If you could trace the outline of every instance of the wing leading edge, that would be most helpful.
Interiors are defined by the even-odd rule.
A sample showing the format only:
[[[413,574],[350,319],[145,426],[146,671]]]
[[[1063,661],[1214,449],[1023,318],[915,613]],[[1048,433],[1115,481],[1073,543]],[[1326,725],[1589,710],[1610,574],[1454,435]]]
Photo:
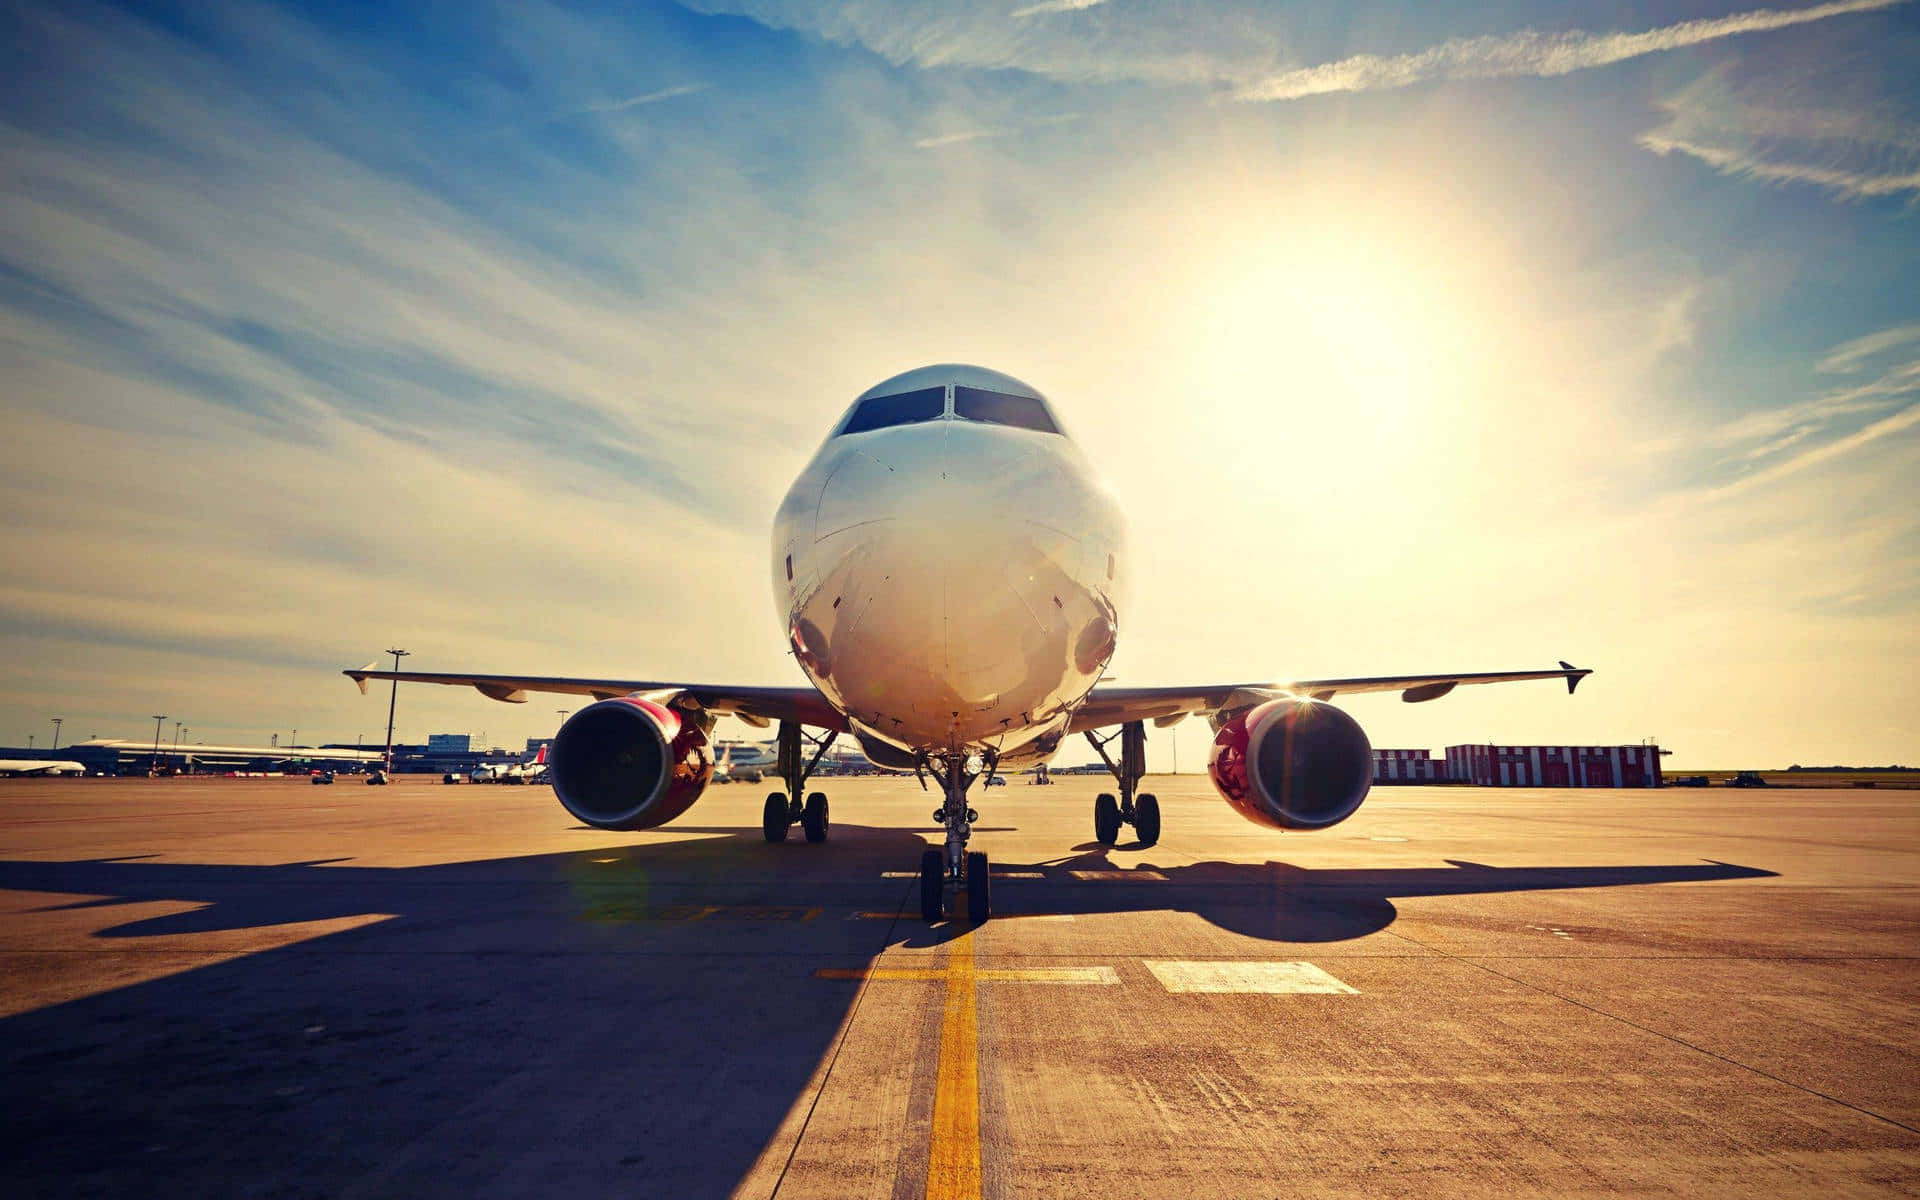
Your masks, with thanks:
[[[369,681],[396,681],[472,687],[489,698],[510,703],[524,703],[529,692],[588,696],[598,700],[640,693],[677,707],[702,709],[716,713],[735,715],[762,726],[775,721],[794,721],[807,725],[844,732],[848,728],[844,717],[815,689],[809,686],[787,687],[707,685],[659,681],[441,673],[377,670],[370,666],[342,672],[366,692]]]
[[[1181,717],[1258,704],[1266,700],[1287,695],[1306,696],[1321,700],[1348,693],[1400,691],[1405,702],[1422,702],[1440,698],[1458,686],[1549,679],[1565,679],[1570,694],[1591,671],[1561,661],[1558,669],[1548,670],[1315,679],[1275,682],[1159,687],[1096,687],[1076,712],[1069,732],[1077,732],[1135,720],[1163,720],[1169,723]]]

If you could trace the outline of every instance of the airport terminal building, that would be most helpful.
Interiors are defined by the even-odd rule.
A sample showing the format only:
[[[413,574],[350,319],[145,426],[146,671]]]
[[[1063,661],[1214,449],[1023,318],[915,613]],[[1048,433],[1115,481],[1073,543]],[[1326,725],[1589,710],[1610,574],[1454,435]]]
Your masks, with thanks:
[[[1434,759],[1428,750],[1373,750],[1375,783],[1460,783],[1481,786],[1545,787],[1614,787],[1649,788],[1662,786],[1659,747],[1650,744],[1621,746],[1523,746],[1489,745],[1455,745],[1446,748],[1443,759]]]

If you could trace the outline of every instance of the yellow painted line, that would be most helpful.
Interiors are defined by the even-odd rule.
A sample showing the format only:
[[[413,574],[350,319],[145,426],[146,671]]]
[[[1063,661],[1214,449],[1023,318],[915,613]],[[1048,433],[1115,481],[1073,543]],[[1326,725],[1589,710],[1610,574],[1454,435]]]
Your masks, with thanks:
[[[981,1192],[977,1020],[972,932],[968,929],[950,947],[945,973],[946,991],[934,1100],[927,1182],[923,1195],[929,1200],[978,1200]]]
[[[1134,870],[1074,870],[1069,873],[1077,879],[1087,881],[1166,881],[1166,877],[1163,873],[1149,869],[1136,869]]]
[[[1036,871],[992,871],[991,876],[996,879],[1045,879],[1044,873]]]

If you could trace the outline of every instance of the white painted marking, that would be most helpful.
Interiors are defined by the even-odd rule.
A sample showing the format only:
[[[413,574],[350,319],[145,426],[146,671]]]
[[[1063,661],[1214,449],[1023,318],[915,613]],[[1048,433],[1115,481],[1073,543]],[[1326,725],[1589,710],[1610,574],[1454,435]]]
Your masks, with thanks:
[[[887,879],[916,879],[920,876],[918,871],[888,871],[882,873],[881,877]]]
[[[1085,881],[1166,881],[1166,876],[1160,872],[1148,869],[1134,870],[1074,870],[1069,873],[1077,879]]]
[[[1144,961],[1144,965],[1169,993],[1358,994],[1356,990],[1309,962],[1200,961]]]

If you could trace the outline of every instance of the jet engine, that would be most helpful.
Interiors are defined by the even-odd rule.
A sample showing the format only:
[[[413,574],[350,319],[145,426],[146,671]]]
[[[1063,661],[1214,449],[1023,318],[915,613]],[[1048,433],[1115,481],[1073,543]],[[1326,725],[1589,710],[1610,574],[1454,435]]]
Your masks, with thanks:
[[[1274,699],[1240,713],[1219,726],[1208,767],[1217,791],[1241,814],[1254,822],[1280,829],[1311,830],[1327,828],[1353,815],[1364,799],[1372,783],[1372,752],[1368,739],[1356,721],[1343,711],[1325,703],[1303,699]]]
[[[628,830],[660,826],[684,813],[701,794],[714,773],[705,729],[665,706],[637,695],[602,701],[581,709],[565,722],[555,737],[547,758],[551,782],[564,808],[584,823],[598,828]]]

